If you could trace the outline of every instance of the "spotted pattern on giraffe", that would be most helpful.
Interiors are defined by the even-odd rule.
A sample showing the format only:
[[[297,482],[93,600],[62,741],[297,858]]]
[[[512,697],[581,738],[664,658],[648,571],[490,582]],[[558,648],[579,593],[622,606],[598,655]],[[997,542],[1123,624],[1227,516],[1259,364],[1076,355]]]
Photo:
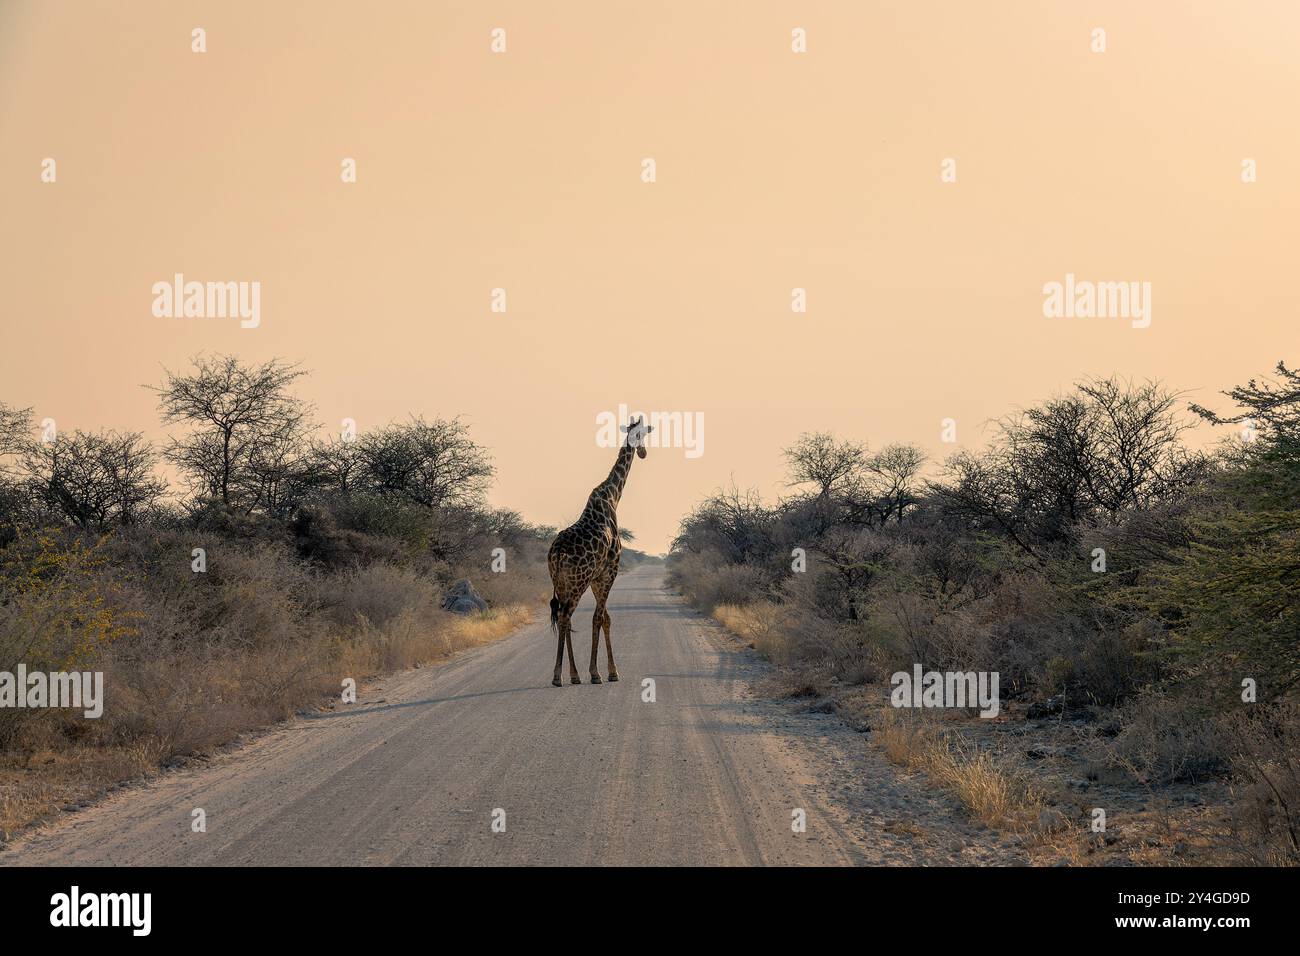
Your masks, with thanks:
[[[596,601],[594,612],[589,676],[592,684],[602,682],[597,668],[600,633],[604,631],[608,680],[616,682],[619,678],[613,655],[610,631],[611,618],[606,606],[608,596],[618,572],[622,549],[617,520],[617,510],[634,457],[646,458],[645,437],[653,428],[637,418],[624,427],[627,436],[618,453],[617,459],[606,480],[594,488],[578,521],[558,534],[548,553],[548,565],[554,592],[551,602],[551,623],[557,638],[557,654],[552,683],[562,687],[561,672],[566,646],[568,651],[571,684],[581,684],[572,644],[572,614],[589,587]]]

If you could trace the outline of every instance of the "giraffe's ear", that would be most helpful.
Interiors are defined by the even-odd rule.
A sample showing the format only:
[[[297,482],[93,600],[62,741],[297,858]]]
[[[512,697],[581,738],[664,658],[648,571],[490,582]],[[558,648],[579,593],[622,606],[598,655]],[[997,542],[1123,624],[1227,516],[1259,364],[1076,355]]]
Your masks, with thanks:
[[[654,426],[646,426],[644,429],[645,433],[648,433],[654,431]]]
[[[623,426],[620,426],[620,431],[625,433],[629,431],[629,426],[625,425],[621,425]]]

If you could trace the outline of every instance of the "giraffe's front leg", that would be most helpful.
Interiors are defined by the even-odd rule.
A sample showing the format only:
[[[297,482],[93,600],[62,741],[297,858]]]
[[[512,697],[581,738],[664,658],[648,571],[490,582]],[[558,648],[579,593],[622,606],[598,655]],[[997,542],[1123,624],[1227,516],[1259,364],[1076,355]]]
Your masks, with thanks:
[[[613,660],[609,634],[610,616],[607,607],[607,600],[615,577],[611,574],[592,587],[597,599],[597,605],[593,617],[593,643],[591,667],[594,682],[600,680],[596,675],[597,653],[597,643],[600,630],[604,629],[605,635],[608,670],[608,680],[612,682],[620,680]]]
[[[591,684],[597,684],[602,683],[597,667],[600,632],[605,613],[604,603],[597,606],[593,614],[592,625],[592,641],[589,671]]]
[[[562,611],[556,628],[557,638],[557,655],[552,684],[557,687],[562,686],[561,673],[565,644],[565,634],[570,625],[568,614]]]
[[[611,617],[606,609],[603,615],[603,625],[605,636],[608,670],[608,680],[612,682],[617,682],[619,677],[612,653],[612,646],[610,634]]]

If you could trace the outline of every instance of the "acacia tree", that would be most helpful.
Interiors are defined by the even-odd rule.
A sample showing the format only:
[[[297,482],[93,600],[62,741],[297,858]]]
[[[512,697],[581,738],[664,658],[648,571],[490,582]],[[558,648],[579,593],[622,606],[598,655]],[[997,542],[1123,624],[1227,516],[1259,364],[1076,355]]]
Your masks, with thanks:
[[[1300,446],[1300,372],[1288,368],[1283,361],[1279,361],[1274,371],[1280,376],[1280,381],[1266,380],[1261,384],[1252,378],[1244,385],[1235,387],[1223,393],[1234,401],[1241,410],[1235,415],[1223,417],[1195,403],[1190,406],[1193,412],[1216,425],[1250,423],[1261,426],[1267,437],[1279,445],[1285,444],[1293,449]]]
[[[672,543],[673,550],[701,553],[712,550],[723,556],[724,560],[734,563],[761,562],[771,557],[773,550],[772,532],[773,514],[763,504],[755,490],[742,491],[733,482],[729,488],[718,490],[699,504],[680,522],[679,530]]]
[[[341,436],[313,443],[308,456],[308,469],[318,486],[345,497],[358,488],[365,465],[365,452],[361,442],[355,439],[345,440]]]
[[[839,441],[828,431],[802,434],[796,443],[782,452],[789,465],[790,486],[811,485],[816,489],[811,497],[798,498],[785,505],[791,524],[810,539],[819,539],[834,526],[841,524],[854,527],[884,526],[891,520],[901,521],[908,509],[919,501],[919,475],[927,460],[925,453],[917,446],[900,443],[892,444],[871,455],[865,445],[848,441]]]
[[[859,477],[866,465],[867,458],[865,446],[848,441],[838,442],[832,433],[826,432],[802,433],[794,444],[784,450],[783,455],[788,463],[792,485],[811,484],[816,488],[818,497],[827,498],[835,491]]]
[[[1260,701],[1276,701],[1300,694],[1300,453],[1300,374],[1278,363],[1279,382],[1249,382],[1225,392],[1238,405],[1237,413],[1223,416],[1193,404],[1193,410],[1215,424],[1255,423],[1259,440],[1241,444],[1221,457],[1221,467],[1210,475],[1195,507],[1182,517],[1183,541],[1170,548],[1124,596],[1144,605],[1166,628],[1168,655],[1187,664],[1190,673],[1210,675],[1211,693],[1235,704],[1242,674],[1257,680]]]
[[[397,497],[426,508],[473,507],[481,504],[495,472],[489,453],[469,437],[467,427],[458,419],[426,421],[421,417],[413,417],[409,422],[394,424],[358,437],[360,448],[359,485],[374,494]]]
[[[960,452],[946,462],[947,479],[935,485],[934,492],[943,514],[974,526],[1002,534],[1031,556],[1039,558],[1034,546],[1036,506],[1034,482],[1022,467],[1022,462],[1002,449],[996,448],[984,454]]]
[[[816,547],[830,573],[827,580],[832,589],[834,610],[845,614],[848,620],[855,621],[860,619],[862,606],[874,579],[884,568],[893,545],[882,533],[873,529],[836,527],[820,539]]]
[[[992,446],[983,454],[961,453],[948,461],[948,480],[935,489],[947,513],[1004,533],[1029,553],[1037,555],[1036,544],[1066,541],[1077,524],[1101,518],[1113,522],[1126,512],[1148,508],[1181,492],[1204,473],[1204,458],[1185,452],[1178,439],[1187,426],[1173,413],[1178,397],[1152,382],[1137,385],[1108,379],[1083,382],[1073,392],[1003,420]]]
[[[319,476],[313,472],[311,458],[300,433],[285,431],[272,434],[251,449],[246,466],[246,477],[241,484],[248,493],[248,497],[264,514],[281,518],[288,517],[303,502],[309,491],[319,485]]]
[[[299,459],[313,408],[287,392],[290,385],[305,374],[299,367],[273,359],[260,365],[245,364],[235,356],[196,357],[191,374],[166,373],[165,385],[153,389],[158,395],[163,423],[191,425],[189,433],[171,440],[165,456],[186,475],[192,493],[249,513],[258,509],[277,510],[283,502],[281,496],[290,462]]]
[[[13,477],[17,472],[13,462],[23,454],[30,440],[31,417],[32,409],[15,409],[0,401],[0,479]]]
[[[79,527],[100,527],[110,523],[133,524],[166,492],[166,484],[152,475],[157,457],[152,446],[137,432],[120,433],[108,431],[93,434],[76,431],[62,434],[53,441],[29,443],[23,459],[28,485],[34,496],[51,512]]]
[[[918,447],[910,444],[896,443],[886,447],[865,462],[865,470],[870,476],[871,495],[875,498],[883,524],[891,517],[901,522],[907,509],[919,501],[918,477],[927,460],[925,453]]]
[[[1113,519],[1125,510],[1146,508],[1184,489],[1201,474],[1202,459],[1183,450],[1179,437],[1191,426],[1173,413],[1180,396],[1151,381],[1134,385],[1113,378],[1088,381],[1077,387],[1086,405],[1089,443],[1086,457],[1075,465],[1092,504]]]
[[[19,465],[23,454],[30,440],[31,409],[16,409],[0,401],[0,548],[7,542],[15,525],[21,522],[20,517],[27,508],[27,502],[19,481]]]

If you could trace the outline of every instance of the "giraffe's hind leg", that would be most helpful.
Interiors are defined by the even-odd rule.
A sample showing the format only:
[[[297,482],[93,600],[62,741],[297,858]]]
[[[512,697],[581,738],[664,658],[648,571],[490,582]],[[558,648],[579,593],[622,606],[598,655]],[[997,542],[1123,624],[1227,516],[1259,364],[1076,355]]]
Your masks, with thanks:
[[[570,684],[582,684],[577,668],[572,642],[572,634],[571,619],[566,622],[566,626],[563,629],[564,642],[567,647],[568,653],[570,673]]]
[[[565,648],[568,650],[571,683],[580,685],[581,681],[576,667],[572,642],[572,615],[578,601],[570,599],[562,599],[557,616],[557,655],[552,684],[556,686],[562,686],[561,671]]]
[[[571,609],[567,604],[561,603],[557,615],[557,653],[552,684],[557,687],[562,686],[561,673],[566,637],[571,629]]]
[[[598,653],[600,634],[602,627],[607,627],[608,615],[606,604],[612,579],[606,574],[593,580],[591,588],[596,604],[593,612],[592,625],[592,643],[589,672],[592,684],[602,683],[597,667],[598,663]],[[616,674],[612,679],[617,679]]]
[[[576,665],[572,641],[572,615],[587,588],[585,583],[579,590],[571,586],[562,600],[559,615],[560,625],[559,629],[560,645],[557,649],[557,661],[553,684],[560,687],[560,670],[564,648],[567,647],[569,662],[570,684],[580,684],[581,680]]]

